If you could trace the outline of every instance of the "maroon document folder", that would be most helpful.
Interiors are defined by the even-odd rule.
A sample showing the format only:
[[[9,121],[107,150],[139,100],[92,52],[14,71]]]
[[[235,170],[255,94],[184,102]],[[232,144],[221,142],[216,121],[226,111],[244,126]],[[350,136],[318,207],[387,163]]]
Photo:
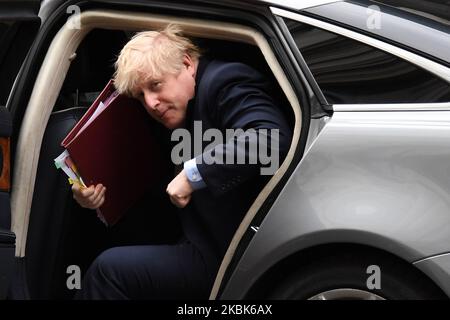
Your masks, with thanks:
[[[108,225],[114,225],[133,204],[157,183],[160,181],[168,166],[163,159],[154,129],[155,124],[138,100],[117,94],[111,80],[85,114],[61,143],[63,147],[67,149],[84,182],[88,186],[102,183],[107,189],[104,203],[99,209],[101,215]],[[105,103],[106,108],[90,123],[81,131],[80,131],[94,113],[100,102]]]

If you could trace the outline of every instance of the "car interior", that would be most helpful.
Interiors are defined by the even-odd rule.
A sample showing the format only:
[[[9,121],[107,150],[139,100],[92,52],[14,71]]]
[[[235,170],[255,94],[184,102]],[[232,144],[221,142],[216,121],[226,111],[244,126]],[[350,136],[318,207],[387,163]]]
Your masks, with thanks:
[[[66,44],[54,51],[49,50],[48,55],[59,53],[59,59],[68,59],[67,68],[59,70],[50,65],[57,56],[46,57],[44,64],[49,64],[48,70],[43,64],[38,80],[53,79],[47,90],[47,97],[36,99],[37,95],[45,92],[44,87],[36,85],[31,98],[24,120],[42,127],[41,134],[37,133],[35,141],[19,141],[16,161],[20,163],[33,160],[26,159],[21,150],[31,143],[37,155],[34,169],[22,170],[15,177],[16,185],[22,185],[21,180],[35,176],[34,188],[13,191],[13,228],[18,236],[16,255],[25,259],[26,280],[30,299],[72,299],[74,292],[66,287],[67,266],[76,265],[85,271],[98,254],[109,247],[123,245],[175,242],[180,234],[180,230],[173,206],[167,206],[164,190],[171,177],[161,180],[156,190],[150,190],[147,197],[135,205],[127,216],[115,226],[107,229],[92,210],[81,208],[73,198],[67,178],[62,171],[56,169],[53,161],[64,149],[59,144],[85,112],[112,76],[114,71],[114,61],[123,46],[137,30],[156,28],[164,25],[168,20],[137,15],[117,13],[117,16],[97,12],[98,20],[87,14],[85,19],[90,19],[89,31],[65,30],[74,34],[79,38],[72,44]],[[277,97],[294,129],[293,146],[300,136],[301,111],[294,93],[274,56],[270,56],[271,49],[255,35],[247,32],[244,27],[233,30],[219,24],[186,22],[180,19],[180,23],[203,50],[202,55],[224,60],[245,62],[272,79]],[[285,171],[290,160],[293,147],[291,151],[276,174],[262,191],[249,211],[249,215],[254,215],[267,195],[275,186]],[[233,239],[216,281],[219,282],[242,234],[248,226],[243,222]],[[32,195],[28,208],[19,203],[22,194]],[[38,120],[31,115],[39,110],[49,115]],[[56,37],[54,42],[63,42],[68,40]],[[51,72],[57,72],[58,76],[52,77]],[[128,22],[132,26],[125,28]]]

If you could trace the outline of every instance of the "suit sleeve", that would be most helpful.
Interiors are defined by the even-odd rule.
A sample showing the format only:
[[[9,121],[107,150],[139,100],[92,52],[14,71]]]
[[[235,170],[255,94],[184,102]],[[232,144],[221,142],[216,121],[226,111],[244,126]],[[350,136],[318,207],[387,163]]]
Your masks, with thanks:
[[[289,148],[292,134],[284,115],[280,108],[271,97],[270,93],[271,89],[270,84],[263,76],[253,69],[245,65],[237,63],[229,63],[218,69],[207,81],[206,89],[208,93],[207,105],[208,111],[218,129],[225,133],[226,129],[239,129],[235,135],[226,137],[224,142],[205,152],[200,156],[196,158],[197,167],[206,184],[214,195],[219,196],[248,180],[262,174],[267,175],[273,174],[282,162]]]

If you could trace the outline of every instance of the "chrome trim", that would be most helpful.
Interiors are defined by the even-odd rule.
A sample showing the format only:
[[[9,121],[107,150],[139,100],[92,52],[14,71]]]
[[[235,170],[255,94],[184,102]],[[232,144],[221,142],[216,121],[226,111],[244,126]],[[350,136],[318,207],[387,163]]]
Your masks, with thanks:
[[[262,2],[283,7],[287,7],[294,10],[302,10],[304,9],[331,3],[344,1],[342,0],[301,0],[303,1],[295,0],[262,0]]]
[[[450,256],[450,253],[447,252],[447,253],[438,254],[436,255],[421,259],[414,262],[413,263],[413,264],[417,264],[433,260],[439,258],[447,256]]]
[[[306,154],[323,129],[327,123],[331,118],[327,116],[317,119],[311,119],[310,122],[306,145],[304,150],[304,154]]]
[[[336,104],[332,106],[334,112],[361,112],[368,111],[366,112],[375,111],[450,111],[450,102],[446,102],[444,103],[411,103],[389,104]]]
[[[271,7],[270,8],[273,14],[310,25],[335,33],[339,34],[366,44],[392,54],[400,58],[418,66],[434,74],[449,83],[450,83],[450,69],[440,64],[408,51],[368,36],[325,22],[299,14],[277,8]]]
[[[335,289],[323,292],[316,295],[307,300],[384,300],[386,299],[374,293],[367,291],[357,289],[343,288],[338,288],[340,289]]]

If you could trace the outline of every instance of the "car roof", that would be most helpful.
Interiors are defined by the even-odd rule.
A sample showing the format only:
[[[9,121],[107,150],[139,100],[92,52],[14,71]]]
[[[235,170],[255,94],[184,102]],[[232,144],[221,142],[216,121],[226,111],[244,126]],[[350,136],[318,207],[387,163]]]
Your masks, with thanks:
[[[279,7],[284,7],[293,10],[302,10],[308,8],[326,4],[343,1],[344,0],[300,0],[302,1],[296,0],[257,0],[261,2],[262,2]]]
[[[450,8],[443,3],[448,0],[432,0],[424,2],[415,1],[411,5],[411,1],[387,0],[380,0],[374,1],[366,0],[267,0],[247,0],[246,3],[264,6],[272,6],[311,15],[323,20],[333,22],[339,25],[381,38],[386,41],[398,44],[450,67]],[[381,11],[381,28],[371,29],[367,27],[367,8],[374,5],[378,6]],[[68,0],[43,0],[40,15],[43,20],[57,7]],[[190,0],[185,3],[199,4],[203,3],[224,5],[245,6],[245,2],[233,0]],[[139,0],[121,0],[113,2],[120,3],[143,2]],[[394,2],[400,5],[393,6]]]

